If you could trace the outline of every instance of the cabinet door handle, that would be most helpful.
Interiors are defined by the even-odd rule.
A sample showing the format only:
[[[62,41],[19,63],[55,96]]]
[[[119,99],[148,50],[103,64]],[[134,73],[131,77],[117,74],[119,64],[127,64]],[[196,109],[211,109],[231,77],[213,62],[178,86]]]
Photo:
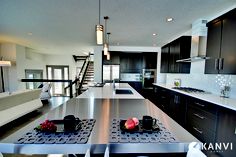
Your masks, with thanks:
[[[219,61],[219,70],[223,70],[223,66],[224,58],[220,58]]]
[[[205,117],[200,115],[196,113],[193,114],[193,115],[201,119],[205,119]]]
[[[215,59],[215,70],[219,70],[219,59]]]
[[[194,130],[201,134],[204,132],[195,127],[193,127]]]
[[[194,103],[197,105],[202,107],[206,107],[205,106],[204,104],[201,104],[197,102]]]
[[[162,99],[166,99],[166,97],[165,96],[161,96]]]

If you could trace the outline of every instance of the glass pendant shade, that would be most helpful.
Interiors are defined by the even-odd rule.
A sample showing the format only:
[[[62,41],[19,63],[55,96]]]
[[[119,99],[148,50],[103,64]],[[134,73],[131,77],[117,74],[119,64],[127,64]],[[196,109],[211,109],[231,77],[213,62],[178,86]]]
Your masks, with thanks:
[[[103,25],[96,25],[96,34],[97,44],[99,45],[103,44]]]
[[[110,60],[110,52],[107,52],[107,60]]]
[[[104,50],[103,48],[104,52],[104,55],[107,55],[108,53],[108,44],[106,42],[104,45]]]

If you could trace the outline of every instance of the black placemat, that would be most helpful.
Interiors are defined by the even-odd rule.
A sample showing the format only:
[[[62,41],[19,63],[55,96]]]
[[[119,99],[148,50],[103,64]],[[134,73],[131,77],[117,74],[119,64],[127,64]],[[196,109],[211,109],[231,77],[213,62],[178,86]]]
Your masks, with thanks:
[[[168,131],[161,122],[157,119],[157,125],[159,126],[160,130],[161,131],[155,132],[142,133],[132,132],[124,132],[120,130],[120,119],[113,119],[110,124],[109,142],[112,143],[153,143],[165,143],[178,142],[171,132]]]
[[[87,143],[87,142],[95,124],[96,120],[94,119],[83,119],[81,123],[82,123],[81,128],[80,130],[73,132],[69,132],[51,133],[41,132],[34,130],[34,129],[27,133],[16,141],[15,143],[22,144],[77,144],[82,144]]]

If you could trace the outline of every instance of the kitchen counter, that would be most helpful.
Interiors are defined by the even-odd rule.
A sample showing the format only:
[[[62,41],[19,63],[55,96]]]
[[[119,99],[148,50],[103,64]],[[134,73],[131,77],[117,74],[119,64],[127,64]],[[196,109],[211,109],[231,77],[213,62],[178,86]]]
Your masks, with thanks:
[[[89,89],[81,94],[76,98],[103,98],[120,99],[144,99],[144,97],[142,96],[134,89],[127,83],[115,83],[116,89],[127,89],[131,90],[133,94],[115,94],[115,90],[113,88],[113,84],[111,83],[107,83],[102,87],[89,87]]]
[[[105,99],[83,98],[72,98],[64,104],[45,114],[34,121],[16,131],[16,132],[5,138],[0,140],[0,152],[5,153],[35,154],[79,154],[85,153],[87,149],[90,149],[92,154],[99,153],[104,153],[106,148],[109,147],[110,153],[168,153],[187,152],[189,143],[194,141],[199,143],[199,141],[167,115],[147,99]],[[63,119],[63,117],[72,114],[81,119],[91,118],[96,119],[96,122],[87,143],[85,144],[14,144],[14,142],[26,133],[47,119]],[[175,136],[179,142],[167,143],[109,143],[109,132],[110,122],[113,118],[126,119],[129,117],[135,117],[142,119],[142,115],[149,115],[158,119],[162,122],[165,127]]]
[[[153,83],[153,85],[162,87],[179,93],[186,95],[202,100],[215,104],[219,106],[220,106],[236,111],[236,100],[231,98],[224,98],[217,95],[216,95],[209,93],[190,93],[182,91],[175,89],[174,90],[172,85],[168,85],[160,83]]]

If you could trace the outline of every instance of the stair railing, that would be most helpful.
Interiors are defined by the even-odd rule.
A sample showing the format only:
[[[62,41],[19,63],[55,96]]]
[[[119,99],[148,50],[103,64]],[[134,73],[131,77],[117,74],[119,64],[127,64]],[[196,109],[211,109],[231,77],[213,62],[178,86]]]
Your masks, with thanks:
[[[89,57],[87,61],[88,62],[86,62],[84,70],[81,75],[81,79],[79,83],[78,94],[81,94],[81,92],[84,80],[87,72],[90,60]]]
[[[86,74],[90,59],[90,56],[87,56],[83,63],[82,67],[79,73],[78,78],[77,76],[73,82],[72,80],[72,83],[66,87],[65,86],[64,90],[66,94],[66,90],[74,85],[75,85],[76,96],[82,93],[81,92],[81,91],[84,79]]]

